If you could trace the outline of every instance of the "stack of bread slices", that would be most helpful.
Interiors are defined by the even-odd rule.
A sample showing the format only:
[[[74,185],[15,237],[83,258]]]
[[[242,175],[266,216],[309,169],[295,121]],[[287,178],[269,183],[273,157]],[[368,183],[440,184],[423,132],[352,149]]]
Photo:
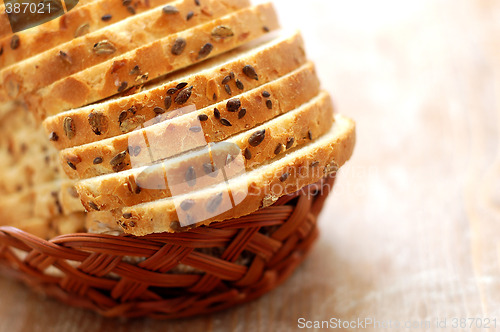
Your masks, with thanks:
[[[2,151],[0,190],[0,219],[2,223],[19,227],[44,237],[85,230],[91,232],[140,235],[164,232],[176,232],[244,216],[271,205],[284,195],[295,192],[337,171],[351,156],[355,141],[354,121],[334,112],[329,94],[321,90],[314,66],[307,58],[300,32],[280,32],[276,12],[271,4],[252,5],[249,0],[80,0],[80,4],[67,14],[49,23],[15,35],[0,32],[0,112],[3,134],[0,139]]]

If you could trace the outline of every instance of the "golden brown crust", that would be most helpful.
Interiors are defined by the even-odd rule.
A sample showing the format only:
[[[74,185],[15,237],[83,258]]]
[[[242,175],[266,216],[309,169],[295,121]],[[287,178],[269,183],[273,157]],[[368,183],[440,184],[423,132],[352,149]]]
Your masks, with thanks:
[[[266,33],[264,26],[272,30],[279,27],[274,8],[269,3],[240,11],[203,25],[170,36],[117,57],[58,81],[32,94],[25,95],[25,99],[29,109],[36,112],[38,118],[44,119],[48,116],[98,101],[117,94],[133,86],[139,85],[168,73],[230,50],[259,37]],[[218,38],[211,34],[220,25],[230,27],[234,36],[226,38]],[[69,79],[80,81],[84,91],[65,90],[65,82]],[[75,94],[84,96],[85,102],[68,100],[65,96]],[[186,44],[181,53],[176,46],[182,38]],[[140,71],[140,75],[136,74],[135,67]]]
[[[70,78],[71,75],[112,59],[123,54],[149,44],[173,34],[211,21],[249,6],[249,0],[205,0],[203,7],[197,6],[193,0],[176,0],[169,5],[178,10],[177,14],[165,14],[162,6],[155,8],[140,15],[136,15],[103,29],[98,30],[49,49],[42,53],[7,68],[0,72],[0,79],[9,84],[17,84],[17,93],[21,95],[35,91],[66,77],[72,82],[61,85],[62,91],[80,91],[79,96],[75,97],[72,93],[70,98],[62,93],[61,97],[64,101],[78,103],[85,102],[85,97],[89,92],[81,82]],[[187,12],[197,13],[190,20],[186,19]],[[210,15],[202,14],[209,11]],[[0,56],[0,60],[6,57]],[[19,96],[8,96],[14,98]]]
[[[188,87],[193,86],[192,93],[187,104],[193,106],[197,109],[202,109],[214,103],[213,96],[215,92],[217,101],[224,100],[231,97],[220,84],[231,72],[236,76],[229,84],[233,94],[243,93],[275,80],[300,67],[306,61],[302,37],[296,33],[289,37],[270,43],[258,51],[242,55],[225,64],[217,64],[212,68],[178,79],[166,79],[167,83],[140,93],[109,102],[67,112],[48,118],[44,123],[47,135],[54,133],[58,136],[58,140],[53,143],[58,149],[62,149],[85,144],[120,135],[133,130],[145,122],[153,119],[156,114],[154,110],[157,106],[165,110],[165,100],[168,90],[175,87],[180,83],[187,83]],[[105,117],[106,127],[99,130],[99,136],[89,122],[90,114],[103,114]],[[67,118],[71,119],[75,127],[76,135],[72,135],[71,140],[64,132],[64,123]],[[242,69],[248,65],[253,66],[259,76],[258,81],[243,74]],[[173,101],[169,112],[177,107]],[[120,121],[120,115],[125,114],[124,120]],[[135,112],[124,112],[129,109]],[[241,91],[236,85],[240,85]]]
[[[312,140],[325,134],[331,128],[331,122],[323,119],[331,119],[333,115],[333,107],[328,93],[322,93],[311,101],[297,109],[251,130],[244,132],[210,148],[187,154],[147,168],[134,169],[104,177],[99,177],[79,182],[76,186],[84,205],[88,211],[98,210],[108,210],[180,195],[218,184],[259,166],[307,144]],[[158,189],[158,183],[162,188]]]
[[[355,143],[355,126],[353,121],[337,114],[331,132],[308,146],[290,153],[283,158],[230,181],[227,186],[223,184],[186,195],[125,208],[112,211],[113,217],[108,215],[107,226],[111,229],[118,229],[116,222],[127,233],[139,236],[154,233],[179,231],[190,228],[239,217],[249,214],[261,208],[273,204],[280,196],[298,191],[308,185],[315,183],[329,174],[333,173],[351,157]],[[236,201],[236,207],[231,203]]]
[[[76,7],[64,15],[51,21],[25,31],[16,33],[19,39],[19,47],[15,49],[10,48],[10,42],[12,37],[12,33],[7,16],[0,7],[0,46],[4,51],[0,58],[0,69],[41,53],[64,43],[72,40],[83,33],[91,33],[98,30],[127,18],[135,15],[132,13],[139,14],[155,7],[174,1],[175,0],[134,0],[128,5],[124,5],[122,0],[108,0],[84,1],[80,0]],[[106,15],[111,15],[111,18],[102,19]]]
[[[231,136],[255,127],[280,115],[293,110],[317,96],[319,92],[319,83],[312,63],[308,63],[295,71],[279,79],[226,101],[174,118],[162,122],[133,132],[97,142],[68,149],[61,151],[61,158],[64,170],[70,178],[87,178],[131,169],[134,163],[137,168],[139,156],[148,150],[155,155],[161,154],[161,160],[204,146],[208,143],[223,141]],[[92,120],[95,126],[104,128],[107,124],[103,115],[97,113]],[[113,161],[125,151],[128,151],[118,166]],[[77,160],[72,169],[66,161]],[[230,109],[231,105],[239,105],[238,110]],[[161,151],[156,152],[155,147],[161,145]],[[215,109],[218,109],[219,119],[215,115]],[[164,114],[166,118],[173,114]],[[159,143],[169,141],[166,145]],[[152,161],[148,157],[147,164]],[[158,122],[164,117],[159,116]],[[147,137],[149,144],[143,138]],[[190,139],[185,139],[188,134]]]

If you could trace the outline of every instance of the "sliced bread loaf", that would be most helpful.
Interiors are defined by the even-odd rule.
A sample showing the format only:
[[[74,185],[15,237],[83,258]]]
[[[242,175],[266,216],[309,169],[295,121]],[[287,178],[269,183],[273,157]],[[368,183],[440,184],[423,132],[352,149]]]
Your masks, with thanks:
[[[252,130],[244,132],[219,144],[214,144],[207,148],[179,156],[151,166],[140,167],[127,171],[100,177],[93,178],[77,183],[76,188],[87,211],[108,210],[142,203],[168,197],[181,195],[221,183],[281,156],[285,152],[305,145],[315,138],[322,136],[329,131],[331,124],[330,120],[333,116],[333,108],[328,93],[322,93],[317,97],[295,110],[270,121]],[[157,140],[150,137],[150,142]],[[156,153],[150,152],[151,157]],[[158,150],[157,155],[162,152]]]
[[[255,127],[275,117],[295,109],[319,94],[319,83],[312,63],[308,63],[295,71],[277,80],[245,93],[236,98],[196,111],[194,107],[186,107],[186,114],[171,118],[172,112],[159,115],[152,121],[152,125],[140,130],[101,141],[63,150],[61,156],[65,170],[70,178],[88,178],[120,171],[151,164],[151,158],[147,157],[141,165],[141,155],[151,153],[157,161],[164,159],[202,147],[208,143],[221,141],[233,135]],[[158,120],[163,122],[155,124]]]
[[[16,33],[15,37],[12,36],[10,26],[7,15],[0,8],[0,49],[3,49],[3,53],[0,57],[0,68],[3,68],[53,48],[59,45],[100,29],[153,8],[167,4],[174,0],[134,0],[130,1],[116,0],[105,0],[85,1],[79,0],[78,5],[64,15],[60,17],[36,27]],[[14,43],[11,38],[15,38]]]
[[[165,7],[159,7],[131,17],[110,26],[57,46],[42,53],[4,69],[0,73],[0,83],[5,82],[9,85],[17,85],[16,92],[21,95],[40,89],[68,76],[109,60],[128,52],[149,44],[173,34],[216,19],[249,6],[249,0],[204,0],[204,8],[210,15],[201,14],[201,8],[192,0],[178,0]],[[198,15],[189,20],[185,20],[187,13],[196,11]]]
[[[170,36],[117,57],[60,80],[34,93],[25,95],[25,100],[30,110],[34,111],[39,119],[44,119],[48,116],[77,107],[81,107],[117,94],[126,90],[131,87],[137,86],[166,74],[204,60],[235,48],[261,36],[271,29],[277,29],[279,25],[273,6],[269,4],[264,4],[239,11],[216,20]],[[6,89],[10,96],[18,95],[18,82],[9,82]],[[219,32],[221,28],[230,32],[227,38],[221,38]]]
[[[52,143],[59,149],[67,148],[85,144],[120,135],[135,130],[161,113],[165,111],[167,116],[175,110],[186,105],[191,105],[198,110],[241,93],[248,91],[275,80],[298,68],[306,62],[302,36],[296,32],[271,41],[265,42],[259,46],[251,45],[195,66],[186,73],[167,76],[164,80],[139,93],[118,99],[112,99],[106,102],[62,113],[47,119],[44,124],[48,136],[53,138]],[[175,102],[179,95],[177,87],[191,88],[191,95],[186,103],[180,105]],[[100,119],[97,123],[93,119]]]
[[[139,236],[155,233],[168,232],[176,232],[195,227],[246,215],[273,204],[281,196],[295,192],[308,185],[315,183],[324,177],[334,172],[348,160],[352,154],[355,142],[355,126],[353,121],[340,115],[336,115],[334,123],[329,133],[319,138],[309,145],[289,153],[282,158],[260,167],[248,173],[232,179],[227,182],[205,189],[196,192],[112,211],[114,217],[108,216],[109,227],[118,229],[117,224],[127,233]]]

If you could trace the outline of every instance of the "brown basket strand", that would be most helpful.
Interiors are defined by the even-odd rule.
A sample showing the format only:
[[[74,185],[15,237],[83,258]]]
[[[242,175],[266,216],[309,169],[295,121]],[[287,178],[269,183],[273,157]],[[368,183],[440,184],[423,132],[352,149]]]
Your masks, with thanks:
[[[46,241],[13,227],[0,227],[0,268],[3,273],[21,280],[33,289],[71,305],[92,310],[108,317],[148,317],[167,319],[210,313],[258,298],[284,281],[304,259],[306,254],[318,236],[317,217],[334,182],[334,175],[315,185],[316,192],[311,196],[311,188],[280,198],[274,205],[247,216],[176,234],[152,234],[144,237],[116,236],[97,234],[68,234]]]

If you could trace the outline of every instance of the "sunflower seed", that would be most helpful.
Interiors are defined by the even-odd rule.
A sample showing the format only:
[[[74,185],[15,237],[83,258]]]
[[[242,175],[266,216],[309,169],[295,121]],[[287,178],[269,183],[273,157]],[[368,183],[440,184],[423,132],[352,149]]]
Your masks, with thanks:
[[[107,14],[105,16],[104,14],[101,18],[102,21],[106,22],[110,20],[111,20],[112,16],[113,15]]]
[[[187,170],[185,175],[185,179],[189,186],[192,187],[196,184],[196,173],[194,167],[190,166]]]
[[[189,129],[191,132],[198,133],[202,131],[202,128],[198,126],[193,126],[195,127],[192,127]]]
[[[100,211],[100,210],[96,203],[92,202],[88,202],[89,207],[96,211]]]
[[[117,91],[119,92],[123,92],[128,86],[128,82],[126,81],[123,82],[122,81],[118,87]]]
[[[248,141],[250,145],[250,146],[255,147],[259,146],[263,141],[265,139],[266,131],[265,129],[257,131],[251,135]]]
[[[49,136],[49,140],[55,142],[59,140],[59,135],[58,137],[57,133],[53,132],[51,132]]]
[[[88,117],[88,121],[90,125],[93,132],[98,136],[107,131],[108,127],[108,120],[106,116],[102,113],[100,112],[94,112],[94,111],[90,113]]]
[[[195,12],[192,11],[188,12],[188,13],[186,17],[186,21],[188,21],[192,19],[194,15],[194,13]]]
[[[247,111],[245,108],[243,108],[239,111],[238,115],[238,119],[242,119],[246,115]]]
[[[196,5],[198,6],[202,5],[200,3],[200,0],[194,0]]]
[[[241,102],[239,98],[235,98],[230,100],[229,100],[226,105],[227,111],[230,112],[237,112],[241,106]]]
[[[171,96],[166,96],[168,97],[165,97],[164,101],[164,105],[166,110],[170,109],[170,108],[172,104],[172,100]]]
[[[240,80],[236,80],[236,87],[240,90],[244,90],[244,85]]]
[[[175,99],[175,103],[179,105],[183,105],[184,104],[188,101],[191,96],[193,88],[193,86],[192,86],[187,89],[182,90]]]
[[[171,52],[174,55],[178,56],[182,54],[187,44],[186,40],[184,38],[180,37],[178,38],[177,38],[172,47]]]
[[[169,96],[173,95],[178,92],[178,89],[176,88],[171,88],[167,90],[167,95],[171,95]]]
[[[227,94],[232,95],[232,92],[230,87],[227,83],[224,87]]]
[[[176,7],[171,5],[168,5],[164,7],[163,6],[162,10],[164,14],[169,15],[178,14],[179,12],[179,11]]]
[[[74,37],[76,38],[80,37],[88,33],[89,33],[90,27],[91,26],[87,23],[85,23],[81,25],[75,30]]]
[[[11,49],[15,50],[16,49],[19,47],[20,43],[20,39],[18,35],[14,35],[11,40],[10,47],[11,45]]]
[[[232,79],[230,75],[226,76],[222,81],[222,85],[224,85],[228,84],[231,80]]]
[[[263,97],[268,98],[272,95],[267,91],[263,91],[262,94]]]
[[[228,120],[224,118],[223,118],[221,119],[220,120],[221,124],[225,126],[229,126],[228,127],[232,126],[232,125],[229,120]]]
[[[295,140],[292,136],[292,138],[290,138],[287,140],[286,147],[287,150],[291,148],[294,144]]]
[[[127,6],[131,4],[132,2],[132,0],[123,0],[122,3],[123,6]]]
[[[274,151],[274,154],[277,155],[282,152],[283,148],[283,145],[282,144],[278,144]]]
[[[223,198],[223,194],[221,192],[210,199],[207,203],[207,204],[206,208],[208,212],[213,213],[218,209],[222,202]]]
[[[266,103],[266,105],[268,109],[272,109],[273,107],[273,102],[271,100],[267,100]]]
[[[251,79],[258,80],[259,80],[259,78],[254,68],[250,65],[246,65],[243,69],[243,73],[248,77]]]
[[[153,110],[155,114],[160,115],[160,114],[164,114],[166,112],[165,109],[164,109],[160,107],[155,107]]]
[[[181,90],[185,88],[188,84],[187,82],[183,82],[179,83],[176,87],[177,90]]]
[[[202,122],[206,121],[208,120],[208,116],[204,114],[200,114],[198,117],[198,120]]]
[[[73,119],[70,117],[66,117],[64,120],[63,125],[64,131],[66,136],[71,140],[75,135],[75,127]]]
[[[216,39],[223,39],[235,36],[233,30],[229,27],[221,25],[216,27],[212,30],[212,37],[214,37]]]
[[[113,43],[107,40],[104,40],[94,44],[93,51],[98,55],[107,55],[112,54],[116,52],[116,48]]]
[[[285,173],[279,178],[280,182],[284,182],[289,178],[290,174],[288,172],[286,173]]]
[[[77,169],[76,167],[72,162],[68,161],[67,162],[68,166],[72,169],[76,171]]]
[[[132,213],[124,213],[123,216],[124,219],[131,219],[132,217]]]
[[[130,5],[125,8],[130,12],[128,13],[131,13],[133,15],[137,14],[136,13],[136,11],[134,7]]]
[[[213,49],[213,45],[210,43],[206,43],[200,50],[198,54],[197,60],[200,60],[205,58],[209,56]]]
[[[180,206],[183,211],[187,211],[191,209],[195,204],[195,201],[191,199],[185,199],[180,205]]]
[[[101,157],[97,157],[93,160],[93,164],[95,165],[102,164],[103,162],[103,158]]]
[[[69,55],[66,53],[62,51],[60,51],[59,54],[59,56],[62,60],[64,62],[71,65],[72,63],[72,61]]]
[[[110,161],[110,165],[112,166],[116,166],[124,162],[125,159],[127,154],[127,151],[124,151],[119,153]]]
[[[130,72],[129,74],[132,75],[136,75],[140,74],[140,68],[137,64]]]
[[[216,119],[220,119],[221,117],[220,111],[216,108],[214,110],[214,116]]]
[[[122,111],[119,116],[119,122],[122,123],[127,117],[128,116],[128,112],[126,111]]]
[[[252,158],[252,154],[250,150],[247,147],[244,152],[244,156],[246,160],[250,160]]]

